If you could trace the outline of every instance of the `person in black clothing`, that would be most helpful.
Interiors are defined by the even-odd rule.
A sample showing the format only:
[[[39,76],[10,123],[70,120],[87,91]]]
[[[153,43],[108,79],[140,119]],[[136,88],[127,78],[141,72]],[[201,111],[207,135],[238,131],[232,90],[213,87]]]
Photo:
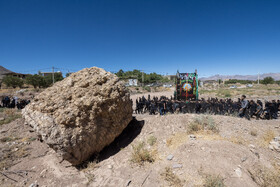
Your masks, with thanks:
[[[152,99],[150,108],[149,113],[151,115],[155,114],[154,115],[157,113],[156,112],[156,106],[154,101]]]
[[[202,107],[200,103],[197,101],[196,102],[195,109],[195,113],[199,114]]]
[[[263,113],[263,109],[262,104],[260,100],[258,100],[257,103],[256,112],[253,114],[255,115],[257,120],[259,120],[261,116]]]
[[[248,101],[246,100],[246,96],[244,95],[242,95],[240,102],[241,103],[241,107],[239,111],[239,117],[243,118],[245,116],[249,121],[250,119],[250,117],[249,117],[247,109],[248,109]]]

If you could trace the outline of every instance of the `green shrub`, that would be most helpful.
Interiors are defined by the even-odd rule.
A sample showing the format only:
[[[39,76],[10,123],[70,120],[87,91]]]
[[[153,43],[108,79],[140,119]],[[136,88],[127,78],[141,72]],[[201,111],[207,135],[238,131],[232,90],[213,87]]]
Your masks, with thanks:
[[[23,80],[17,77],[11,76],[5,76],[2,81],[7,87],[12,87],[14,88],[19,87],[21,88],[23,86],[24,82]]]
[[[145,89],[143,90],[149,91],[147,92],[151,92],[151,88],[147,86],[143,88]]]

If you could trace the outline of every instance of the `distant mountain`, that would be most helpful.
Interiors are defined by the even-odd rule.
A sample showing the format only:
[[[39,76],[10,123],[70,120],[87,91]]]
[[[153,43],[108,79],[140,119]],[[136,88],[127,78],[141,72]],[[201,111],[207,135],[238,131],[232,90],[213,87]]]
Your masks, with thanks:
[[[220,75],[218,74],[213,76],[207,77],[198,78],[202,81],[209,80],[217,80],[222,79],[220,80],[230,79],[247,80],[256,80],[258,79],[258,75]],[[266,77],[271,77],[275,79],[276,80],[280,80],[280,73],[266,73],[264,74],[260,74],[260,80],[264,79]]]

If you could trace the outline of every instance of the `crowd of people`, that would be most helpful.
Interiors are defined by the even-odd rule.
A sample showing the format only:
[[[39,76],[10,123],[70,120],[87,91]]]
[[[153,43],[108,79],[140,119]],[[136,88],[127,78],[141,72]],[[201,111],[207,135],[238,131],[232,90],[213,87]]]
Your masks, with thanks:
[[[23,109],[26,105],[30,103],[30,100],[23,99],[19,99],[19,98],[15,96],[13,97],[6,96],[2,96],[2,100],[1,98],[2,104],[1,102],[0,107],[7,108],[14,108]]]
[[[200,113],[218,115],[227,115],[238,116],[242,118],[244,117],[249,120],[253,117],[257,119],[265,119],[269,120],[278,118],[278,113],[280,110],[280,100],[265,101],[264,103],[260,100],[255,101],[253,100],[248,101],[245,95],[238,99],[238,101],[234,101],[231,99],[226,99],[210,98],[206,100],[202,98],[201,100],[193,101],[179,101],[172,98],[168,98],[164,96],[151,98],[149,94],[147,99],[143,96],[137,99],[136,100],[136,106],[135,113],[138,114],[147,113],[147,112],[151,115],[159,114],[164,115],[167,113]]]

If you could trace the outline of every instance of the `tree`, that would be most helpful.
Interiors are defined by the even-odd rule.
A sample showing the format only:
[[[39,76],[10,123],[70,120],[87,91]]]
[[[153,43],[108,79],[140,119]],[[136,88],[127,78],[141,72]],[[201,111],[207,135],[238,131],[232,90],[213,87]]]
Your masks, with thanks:
[[[28,75],[25,80],[27,82],[25,83],[31,85],[35,88],[40,87],[38,88],[45,87],[47,86],[46,81],[43,76],[35,74],[36,75]]]
[[[115,74],[119,77],[123,77],[124,73],[125,72],[121,69]]]
[[[46,87],[50,87],[48,86],[52,85],[53,82],[52,75],[47,75],[49,76],[44,77],[46,82]],[[63,77],[61,73],[54,73],[54,82],[57,82],[63,80]]]
[[[271,77],[265,77],[261,82],[261,83],[266,85],[269,84],[274,84],[275,82],[275,80]]]
[[[3,82],[6,86],[16,88],[16,87],[20,87],[21,88],[23,86],[24,82],[23,80],[17,77],[13,76],[6,76],[3,78]]]

